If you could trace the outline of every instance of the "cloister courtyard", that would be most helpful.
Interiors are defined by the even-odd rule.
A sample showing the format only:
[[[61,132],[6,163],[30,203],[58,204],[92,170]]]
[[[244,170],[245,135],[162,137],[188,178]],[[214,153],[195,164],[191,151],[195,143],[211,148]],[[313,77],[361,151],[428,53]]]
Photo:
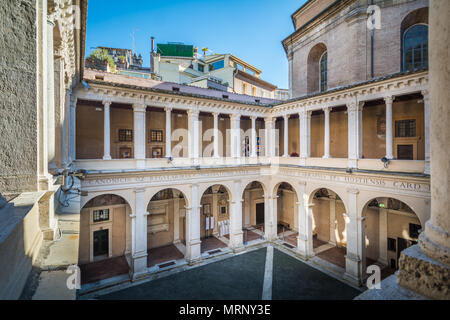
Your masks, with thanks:
[[[263,300],[267,299],[278,300],[351,300],[361,293],[361,289],[352,286],[307,262],[302,261],[284,249],[263,245],[238,254],[229,254],[198,265],[155,277],[133,283],[128,282],[124,284],[86,294],[78,297],[80,299],[120,300]]]

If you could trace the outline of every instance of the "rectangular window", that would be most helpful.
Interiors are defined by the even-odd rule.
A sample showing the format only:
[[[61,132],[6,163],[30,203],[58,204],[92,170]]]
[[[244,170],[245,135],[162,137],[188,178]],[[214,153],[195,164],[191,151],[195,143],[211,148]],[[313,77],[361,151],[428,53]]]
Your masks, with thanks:
[[[221,60],[210,64],[209,67],[209,71],[212,71],[217,70],[223,68],[224,68],[224,60]]]
[[[419,235],[419,231],[421,230],[421,226],[419,225],[410,223],[409,226],[409,234],[410,238],[414,239],[418,239]]]
[[[204,72],[204,66],[200,64],[198,66],[198,71],[200,72]]]
[[[108,209],[104,209],[100,210],[94,210],[93,213],[93,222],[96,223],[110,220],[110,210]]]
[[[254,76],[255,76],[255,71],[248,69],[246,69],[246,72],[251,75]]]
[[[255,96],[256,96],[256,87],[252,87],[252,95]]]
[[[400,160],[414,160],[414,148],[412,144],[408,145],[397,145],[397,159]]]
[[[235,65],[238,70],[244,71],[244,67],[241,65],[237,63]]]
[[[122,142],[132,142],[133,140],[133,130],[129,129],[119,129],[119,141]]]
[[[245,83],[243,83],[243,87],[242,88],[243,94],[247,94],[247,84]]]
[[[151,134],[150,139],[151,142],[163,142],[163,130],[151,130]]]
[[[388,251],[396,252],[396,240],[391,238],[388,238]]]
[[[416,121],[417,120],[414,119],[410,120],[401,120],[395,121],[395,136],[398,137],[416,137]]]

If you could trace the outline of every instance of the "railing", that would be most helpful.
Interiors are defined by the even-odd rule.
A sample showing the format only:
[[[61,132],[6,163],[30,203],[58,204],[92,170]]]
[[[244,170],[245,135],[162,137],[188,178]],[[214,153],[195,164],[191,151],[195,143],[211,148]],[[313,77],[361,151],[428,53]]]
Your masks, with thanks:
[[[142,168],[142,160],[128,159],[114,159],[110,160],[94,159],[75,160],[75,165],[77,169],[83,169],[95,171],[141,170],[155,170],[176,168],[205,167],[241,166],[246,165],[288,165],[305,167],[332,168],[344,169],[348,168],[349,159],[343,158],[311,158],[303,159],[296,157],[246,157],[236,158],[225,157],[221,158],[200,158],[196,159],[180,158],[166,159],[168,158],[148,159],[143,160],[144,165]],[[384,163],[379,159],[359,159],[357,162],[357,169],[362,170],[368,170],[390,172],[424,173],[425,167],[425,161],[421,160],[391,160],[386,168]]]

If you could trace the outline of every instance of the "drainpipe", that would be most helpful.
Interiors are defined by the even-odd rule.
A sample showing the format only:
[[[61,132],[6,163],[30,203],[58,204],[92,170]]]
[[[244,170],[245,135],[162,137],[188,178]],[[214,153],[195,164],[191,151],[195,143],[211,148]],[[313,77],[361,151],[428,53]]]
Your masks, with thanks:
[[[374,77],[374,44],[375,28],[372,28],[371,33],[371,79],[375,78]],[[371,0],[371,5],[374,5],[374,0]]]

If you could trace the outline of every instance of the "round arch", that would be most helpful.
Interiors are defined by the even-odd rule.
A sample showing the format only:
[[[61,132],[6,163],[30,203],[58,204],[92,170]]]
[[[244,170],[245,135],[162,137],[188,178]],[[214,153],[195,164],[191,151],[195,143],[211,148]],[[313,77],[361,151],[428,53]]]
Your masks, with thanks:
[[[181,193],[183,196],[186,202],[186,206],[190,207],[192,203],[191,198],[191,193],[190,186],[181,185],[179,186],[161,186],[157,188],[150,188],[146,190],[145,200],[147,207],[153,198],[157,193],[167,189],[173,189]]]
[[[100,196],[110,195],[114,195],[123,198],[125,201],[129,206],[132,212],[132,214],[135,210],[134,206],[135,202],[133,198],[131,196],[131,192],[128,190],[116,190],[112,191],[94,192],[89,192],[88,195],[89,196],[81,197],[80,208],[81,211],[86,205],[90,201]]]
[[[219,186],[223,186],[226,190],[228,194],[229,200],[229,201],[233,201],[234,197],[232,191],[231,193],[232,187],[230,182],[218,182],[216,183],[212,183],[204,184],[200,185],[199,190],[199,198],[201,199],[205,193],[210,187]]]
[[[348,212],[347,200],[343,195],[341,191],[337,192],[334,188],[326,187],[315,187],[313,190],[308,193],[308,204],[312,204],[313,201],[312,201],[316,193],[322,189],[326,189],[331,191],[337,195],[339,197],[343,204],[346,212]]]
[[[248,186],[254,182],[256,182],[260,184],[263,190],[265,196],[269,195],[268,194],[268,189],[265,183],[260,180],[250,179],[248,179],[241,183],[240,197],[243,198],[244,191],[245,191]]]
[[[402,202],[408,206],[415,214],[418,218],[422,226],[424,227],[427,220],[429,220],[429,214],[428,205],[426,200],[421,198],[403,196],[399,195],[393,195],[389,193],[378,193],[375,198],[372,193],[365,192],[360,194],[358,198],[358,207],[359,208],[358,216],[362,216],[365,209],[369,203],[373,200],[377,198],[391,198]]]
[[[319,83],[320,75],[320,60],[324,53],[329,51],[327,47],[323,42],[319,42],[310,49],[307,60],[307,94],[315,93],[320,91]]]
[[[174,187],[166,186],[168,187],[163,187],[156,189],[150,191],[147,198],[148,198],[147,205],[148,206],[152,200],[158,193],[162,191],[171,189],[179,192],[182,194],[186,202],[186,206],[189,207],[191,202],[187,196],[186,190],[183,190],[183,188]]]

